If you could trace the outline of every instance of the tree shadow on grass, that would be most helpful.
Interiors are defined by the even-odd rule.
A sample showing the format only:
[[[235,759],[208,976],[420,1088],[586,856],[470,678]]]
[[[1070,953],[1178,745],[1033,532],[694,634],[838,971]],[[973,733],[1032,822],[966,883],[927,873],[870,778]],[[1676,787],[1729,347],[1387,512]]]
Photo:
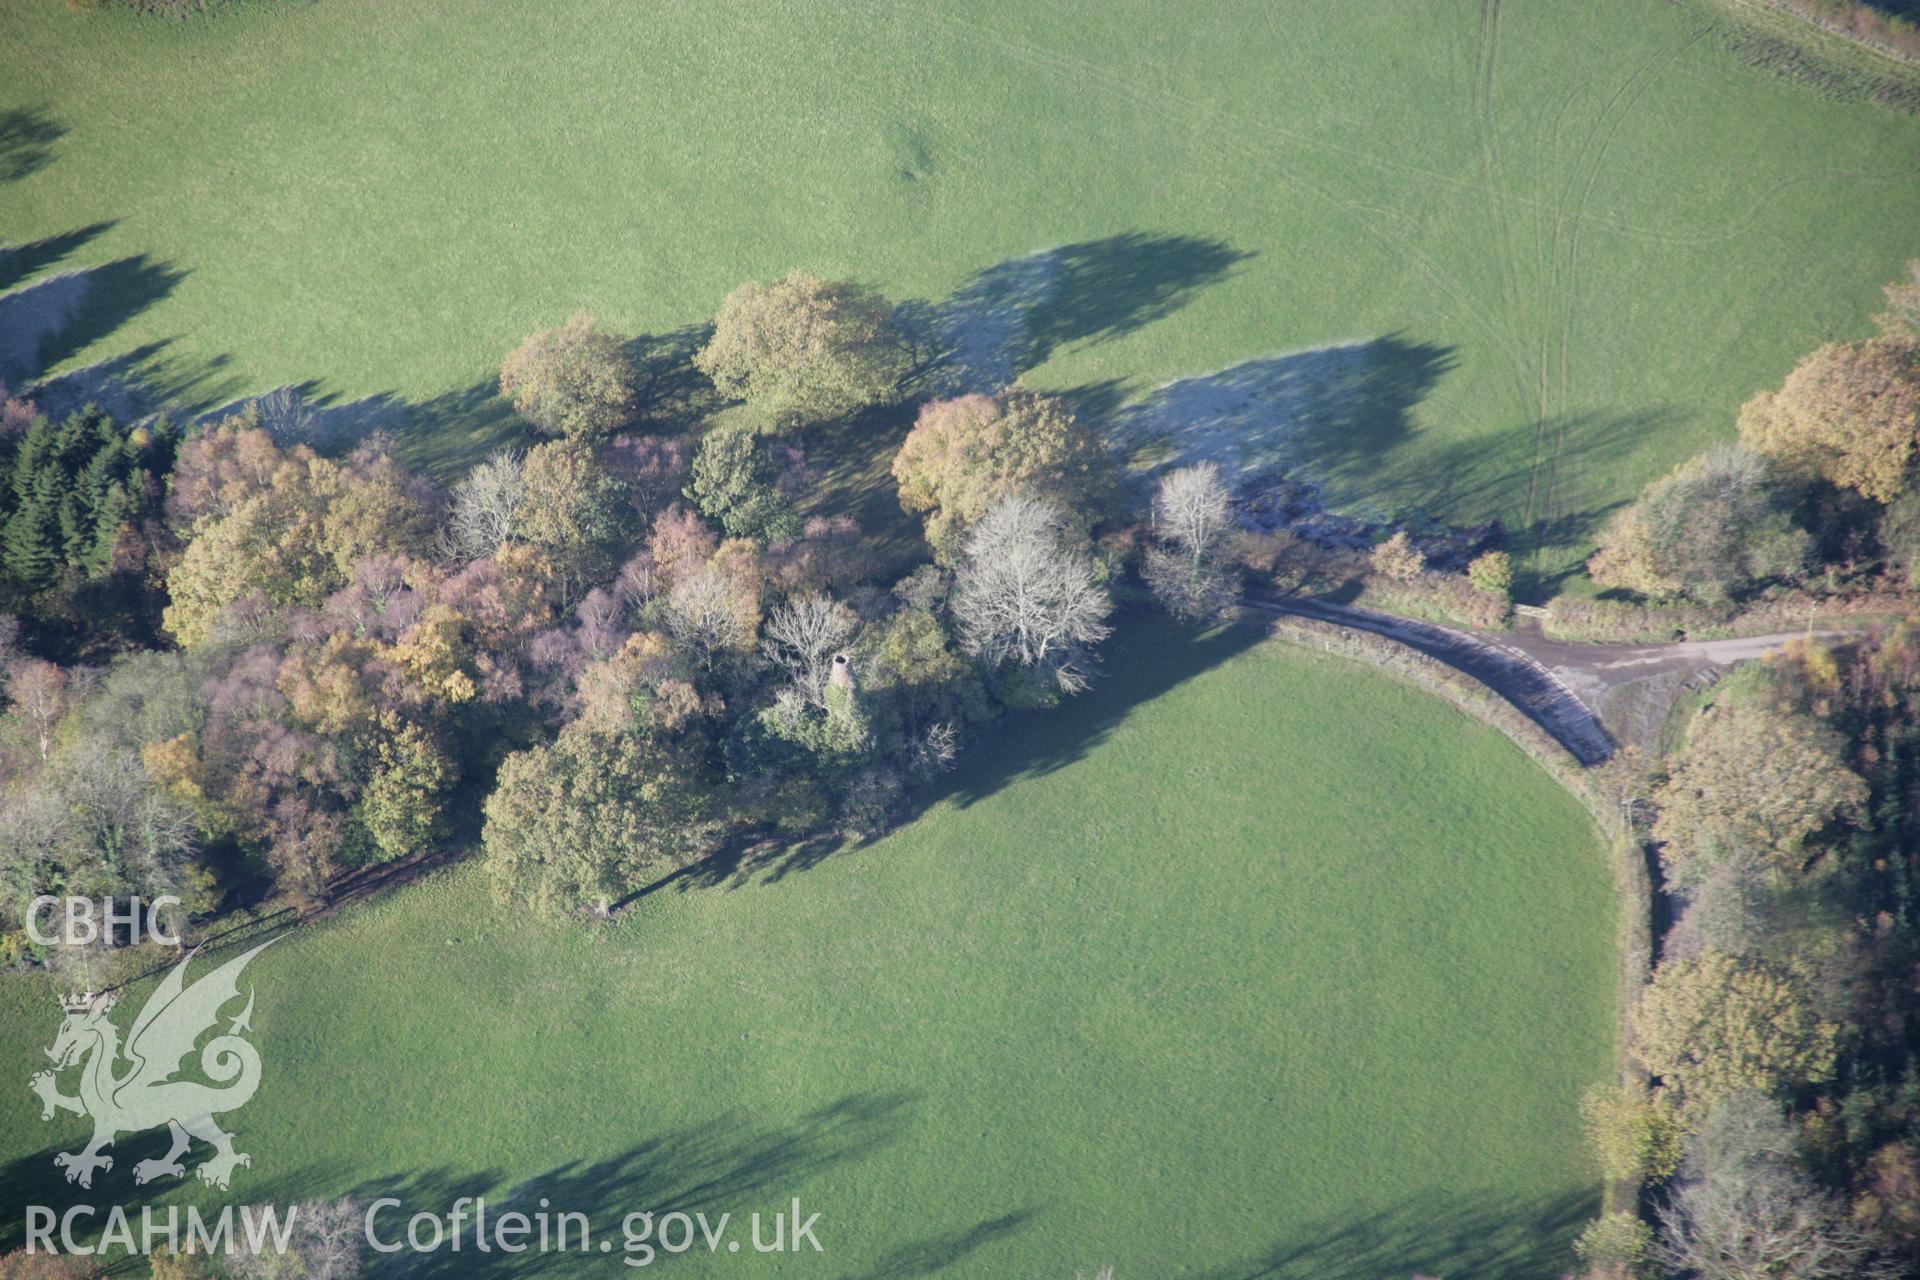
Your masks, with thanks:
[[[1571,1239],[1583,1221],[1599,1211],[1598,1195],[1566,1194],[1558,1196],[1472,1200],[1460,1196],[1436,1195],[1411,1200],[1395,1207],[1291,1235],[1255,1257],[1205,1274],[1205,1280],[1406,1280],[1408,1276],[1471,1277],[1475,1280],[1546,1280],[1572,1271]]]
[[[938,1274],[969,1258],[979,1250],[1009,1237],[1025,1228],[1035,1215],[1030,1211],[1019,1211],[983,1221],[971,1227],[943,1233],[892,1249],[876,1265],[847,1280],[906,1280]]]
[[[1116,636],[1104,649],[1094,687],[1049,709],[1013,714],[990,729],[991,736],[946,779],[927,787],[913,813],[946,802],[965,809],[1016,782],[1047,775],[1082,761],[1108,739],[1134,709],[1227,662],[1262,642],[1269,632],[1257,619],[1196,632],[1179,627],[1145,605],[1126,609],[1115,618]]]
[[[1611,466],[1625,450],[1656,434],[1672,420],[1671,411],[1660,406],[1628,413],[1575,415],[1541,424],[1526,420],[1435,446],[1397,464],[1395,450],[1413,441],[1413,411],[1453,365],[1453,348],[1396,335],[1242,362],[1212,374],[1177,380],[1118,408],[1119,388],[1109,381],[1068,392],[1084,416],[1107,423],[1109,438],[1133,470],[1141,490],[1161,469],[1212,460],[1235,485],[1280,472],[1311,484],[1330,508],[1417,529],[1466,512],[1508,520],[1508,547],[1520,562],[1522,600],[1549,593],[1580,569],[1578,561],[1534,567],[1534,552],[1590,541],[1617,503],[1584,509],[1570,504],[1584,492],[1578,478],[1595,467]],[[1536,444],[1550,441],[1554,452],[1539,462]],[[1546,510],[1550,487],[1555,509]]]
[[[17,388],[36,378],[43,369],[41,350],[50,337],[74,322],[88,293],[86,274],[77,272],[55,275],[0,295],[0,376]]]
[[[441,481],[459,477],[499,448],[524,447],[534,440],[508,402],[500,396],[497,379],[489,378],[415,402],[401,402],[401,427],[395,431],[403,459],[414,468]]]
[[[60,416],[90,399],[105,399],[87,392],[96,386],[117,391],[125,406],[140,406],[138,417],[173,403],[194,380],[177,369],[168,378],[150,378],[151,370],[136,377],[135,368],[153,363],[166,342],[155,343],[84,369],[71,370],[34,388],[28,385],[44,372],[111,334],[129,319],[171,292],[186,273],[138,254],[96,267],[57,274],[0,295],[0,375],[18,390],[26,390],[51,415]],[[211,361],[199,366],[204,373],[224,362]]]
[[[638,405],[631,431],[642,432],[650,428],[690,424],[726,403],[707,377],[693,363],[693,357],[712,335],[712,323],[702,322],[659,334],[643,334],[630,339],[622,347],[635,372],[638,390]]]
[[[39,370],[51,369],[112,333],[137,314],[168,295],[189,273],[140,253],[75,273],[84,283],[83,294],[66,322],[46,332],[40,341]]]
[[[50,1209],[58,1219],[77,1206],[92,1206],[94,1214],[75,1218],[75,1238],[95,1238],[104,1227],[112,1206],[120,1206],[130,1218],[137,1240],[143,1207],[154,1206],[158,1221],[165,1223],[165,1206],[194,1204],[210,1220],[224,1203],[281,1206],[324,1195],[350,1172],[333,1165],[308,1164],[287,1173],[268,1173],[267,1168],[286,1166],[264,1153],[253,1152],[241,1125],[229,1123],[224,1127],[236,1130],[236,1148],[260,1156],[253,1166],[236,1169],[230,1191],[222,1193],[203,1186],[191,1171],[211,1150],[197,1142],[185,1159],[186,1175],[137,1186],[131,1171],[140,1160],[163,1157],[170,1144],[165,1126],[140,1134],[124,1134],[105,1151],[114,1159],[111,1169],[96,1171],[91,1189],[68,1182],[53,1162],[55,1154],[83,1147],[91,1126],[67,1116],[60,1122],[72,1130],[70,1139],[0,1165],[0,1256],[24,1246],[28,1205]],[[145,1268],[137,1268],[133,1274],[146,1275]],[[181,1229],[186,1228],[182,1206]]]
[[[231,394],[231,378],[225,373],[231,361],[223,355],[204,360],[171,355],[171,338],[145,344],[96,363],[66,371],[30,388],[30,397],[45,415],[57,421],[91,403],[121,422],[133,422],[164,411],[189,419]]]
[[[1379,475],[1365,497],[1384,499],[1390,496],[1402,504],[1428,509],[1470,506],[1491,509],[1515,509],[1524,506],[1529,485],[1534,482],[1533,445],[1543,429],[1531,421],[1517,421],[1503,428],[1486,431],[1438,448],[1411,475]],[[1567,441],[1558,458],[1561,471],[1568,474],[1595,463],[1612,463],[1631,444],[1662,429],[1672,420],[1669,411],[1654,409],[1629,413],[1573,415],[1548,424],[1546,431]]]
[[[1123,457],[1168,466],[1214,461],[1231,484],[1277,471],[1298,471],[1325,482],[1377,469],[1380,457],[1411,434],[1411,411],[1454,364],[1453,349],[1395,334],[1365,341],[1345,343],[1246,361],[1209,374],[1174,380],[1136,401],[1104,414],[1108,435]]]
[[[385,432],[395,438],[401,458],[421,473],[441,479],[456,478],[499,447],[524,447],[534,439],[498,392],[496,381],[488,379],[415,402],[391,391],[349,399],[322,391],[315,380],[281,386],[267,392],[230,399],[197,415],[204,421],[257,411],[264,427],[282,444],[303,443],[323,454],[343,454],[372,434]]]
[[[1674,418],[1669,407],[1657,406],[1625,413],[1584,413],[1542,422],[1524,420],[1401,456],[1415,442],[1414,410],[1456,364],[1453,347],[1396,334],[1246,361],[1210,374],[1175,380],[1129,403],[1119,404],[1121,389],[1109,381],[1068,392],[1084,418],[1105,423],[1110,441],[1143,483],[1166,468],[1212,460],[1232,484],[1279,472],[1310,483],[1332,509],[1417,528],[1445,519],[1500,517],[1508,523],[1509,548],[1520,562],[1522,599],[1549,594],[1580,569],[1578,560],[1551,563],[1534,553],[1588,543],[1617,504],[1575,506],[1589,489],[1580,477],[1613,465],[1624,452],[1661,431]]]
[[[800,504],[801,516],[850,516],[860,525],[866,550],[877,558],[876,574],[883,582],[902,576],[927,557],[919,518],[902,510],[891,468],[893,459],[915,422],[918,401],[871,408],[847,418],[813,426],[798,437],[814,480],[813,491]]]
[[[0,248],[0,290],[5,290],[63,261],[72,254],[115,226],[118,220],[106,220],[62,234]]]
[[[1041,363],[1060,347],[1112,340],[1161,319],[1188,304],[1199,290],[1222,280],[1254,254],[1209,237],[1132,231],[1095,240],[1070,244],[1052,251],[1057,273],[1052,294],[1030,317],[1033,363]]]
[[[919,393],[939,396],[999,390],[1064,347],[1102,342],[1123,336],[1185,307],[1199,290],[1224,279],[1253,253],[1201,236],[1131,231],[1107,237],[1060,246],[1004,261],[982,269],[945,300],[908,302],[896,309],[896,321],[914,348],[920,370],[916,380]]]
[[[54,145],[67,131],[42,105],[0,111],[0,182],[16,181],[36,173],[52,161]]]
[[[382,1243],[404,1243],[407,1220],[419,1212],[445,1220],[458,1199],[486,1197],[489,1225],[508,1212],[587,1215],[590,1247],[558,1250],[512,1254],[476,1250],[470,1205],[459,1250],[446,1241],[434,1252],[402,1251],[375,1257],[368,1274],[436,1278],[578,1275],[597,1256],[610,1273],[626,1253],[625,1220],[630,1213],[652,1213],[655,1248],[659,1221],[666,1213],[704,1214],[714,1229],[725,1212],[729,1237],[749,1239],[749,1215],[778,1213],[798,1195],[805,1213],[822,1211],[822,1244],[832,1251],[832,1204],[808,1200],[808,1183],[823,1171],[861,1160],[905,1138],[915,1098],[901,1094],[851,1094],[791,1122],[770,1126],[731,1116],[675,1130],[626,1146],[610,1157],[571,1159],[515,1183],[499,1168],[461,1169],[449,1165],[366,1177],[335,1162],[306,1162],[283,1173],[263,1174],[261,1167],[287,1167],[299,1153],[259,1151],[255,1167],[237,1170],[233,1189],[222,1194],[178,1178],[140,1188],[131,1179],[132,1164],[165,1151],[165,1131],[122,1137],[112,1170],[99,1173],[91,1190],[69,1184],[51,1162],[55,1152],[79,1146],[85,1132],[0,1166],[0,1253],[23,1245],[27,1205],[45,1206],[57,1216],[78,1205],[94,1205],[97,1214],[76,1224],[76,1235],[91,1238],[103,1227],[108,1206],[120,1205],[138,1229],[141,1207],[192,1204],[211,1217],[225,1204],[282,1206],[350,1193],[364,1204],[392,1197],[374,1219]],[[1545,1280],[1572,1267],[1571,1238],[1599,1206],[1597,1193],[1488,1197],[1438,1193],[1296,1230],[1249,1256],[1197,1273],[1209,1280],[1405,1280],[1410,1276],[1470,1276],[1477,1280]],[[875,1264],[856,1273],[858,1280],[905,1280],[944,1273],[1031,1226],[1037,1212],[1023,1207],[964,1228],[888,1246]],[[1076,1245],[1097,1257],[1099,1240]]]
[[[1124,379],[1115,377],[1099,380],[1057,390],[1051,393],[1065,400],[1076,416],[1085,422],[1108,423],[1127,400],[1129,392],[1128,386]],[[1123,463],[1127,460],[1125,450],[1117,450]]]
[[[1630,412],[1575,414],[1540,424],[1522,421],[1440,447],[1414,465],[1355,484],[1359,501],[1389,504],[1402,511],[1472,510],[1516,513],[1508,523],[1507,547],[1516,561],[1515,596],[1523,602],[1544,600],[1584,571],[1580,557],[1551,558],[1542,554],[1592,544],[1608,517],[1627,501],[1622,498],[1590,505],[1574,505],[1591,496],[1593,486],[1581,482],[1584,475],[1608,473],[1629,450],[1664,431],[1675,419],[1670,407],[1655,406]],[[1552,441],[1555,453],[1535,466],[1536,440]],[[1531,507],[1532,519],[1519,518]]]
[[[784,1211],[815,1175],[828,1168],[859,1160],[900,1140],[908,1130],[915,1099],[908,1094],[850,1094],[788,1123],[769,1126],[730,1116],[664,1133],[600,1159],[571,1159],[514,1184],[501,1169],[460,1170],[449,1166],[366,1177],[335,1162],[297,1164],[300,1152],[255,1150],[255,1166],[237,1170],[230,1192],[216,1193],[186,1178],[136,1187],[130,1174],[134,1163],[166,1151],[166,1130],[124,1136],[110,1150],[115,1166],[97,1174],[91,1190],[69,1184],[51,1161],[58,1150],[78,1148],[86,1130],[76,1124],[73,1142],[15,1159],[0,1169],[0,1254],[23,1243],[27,1205],[47,1206],[58,1216],[77,1204],[97,1206],[99,1214],[76,1228],[76,1235],[91,1236],[104,1227],[108,1205],[123,1205],[138,1232],[141,1206],[191,1202],[210,1215],[223,1203],[283,1206],[347,1193],[366,1203],[388,1196],[401,1202],[378,1215],[375,1227],[383,1242],[404,1241],[408,1217],[423,1211],[444,1218],[458,1198],[486,1196],[490,1222],[507,1211],[586,1214],[594,1234],[593,1256],[601,1238],[614,1240],[610,1265],[618,1266],[623,1218],[633,1212],[735,1214],[744,1238],[748,1213]],[[446,1247],[431,1253],[400,1252],[377,1259],[370,1274],[457,1278],[577,1274],[583,1263],[577,1252],[480,1253],[469,1234],[459,1251]],[[962,1234],[945,1245],[955,1257],[985,1241]],[[235,1122],[241,1150],[249,1149],[243,1122]],[[292,1172],[265,1176],[255,1170],[292,1166]],[[908,1276],[929,1273],[902,1269],[881,1274]],[[189,1167],[205,1151],[197,1145],[188,1156]]]
[[[365,1203],[388,1196],[401,1202],[375,1220],[382,1242],[403,1241],[407,1218],[422,1211],[444,1218],[458,1198],[486,1196],[490,1227],[503,1213],[584,1213],[592,1234],[586,1249],[510,1254],[476,1250],[470,1220],[460,1250],[444,1247],[433,1253],[398,1252],[378,1261],[369,1274],[447,1278],[574,1275],[586,1267],[582,1252],[613,1272],[626,1248],[627,1215],[652,1213],[655,1226],[667,1213],[705,1214],[716,1231],[720,1213],[732,1216],[726,1231],[733,1239],[750,1240],[749,1214],[785,1212],[799,1195],[808,1212],[833,1206],[805,1204],[806,1182],[825,1169],[862,1159],[898,1141],[906,1132],[914,1099],[904,1094],[851,1094],[787,1124],[762,1128],[737,1117],[724,1118],[645,1140],[607,1158],[568,1160],[536,1176],[510,1185],[498,1170],[464,1173],[444,1169],[364,1180],[350,1191]],[[666,1261],[674,1255],[661,1250],[653,1261]],[[612,1250],[601,1252],[600,1240],[612,1241]],[[696,1232],[694,1250],[706,1251]],[[648,1241],[658,1250],[657,1234]]]

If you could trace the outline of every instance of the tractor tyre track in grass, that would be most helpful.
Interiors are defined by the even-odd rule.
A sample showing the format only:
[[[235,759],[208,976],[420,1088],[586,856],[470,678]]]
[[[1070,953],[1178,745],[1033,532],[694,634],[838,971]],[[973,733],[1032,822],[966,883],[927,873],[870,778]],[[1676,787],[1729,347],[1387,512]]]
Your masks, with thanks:
[[[1571,335],[1579,291],[1580,249],[1588,204],[1605,167],[1607,154],[1629,116],[1664,70],[1708,33],[1705,27],[1653,54],[1616,88],[1602,108],[1570,170],[1566,194],[1578,183],[1581,163],[1586,160],[1586,180],[1565,224],[1567,247],[1563,271],[1559,252],[1566,198],[1556,200],[1551,296],[1559,310],[1558,349],[1553,363],[1555,385],[1550,403],[1546,391],[1547,372],[1544,351],[1550,335],[1543,329],[1541,337],[1543,352],[1541,411],[1539,426],[1542,446],[1549,430],[1554,438],[1545,452],[1545,489],[1537,520],[1532,509],[1535,477],[1530,475],[1527,528],[1534,530],[1533,566],[1540,572],[1548,536],[1558,518],[1561,498],[1559,480],[1572,416]],[[1611,122],[1596,148],[1592,138],[1611,114]]]
[[[1483,0],[1471,92],[1474,130],[1480,154],[1484,194],[1501,293],[1501,303],[1515,336],[1515,349],[1521,359],[1513,374],[1523,397],[1536,372],[1525,343],[1527,288],[1520,276],[1506,194],[1498,137],[1498,124],[1494,104],[1499,46],[1500,0]]]
[[[1412,173],[1468,191],[1484,187],[1484,182],[1459,179],[1282,127],[1251,123],[1235,113],[1223,112],[1166,90],[1147,90],[1106,68],[1070,55],[1055,53],[993,31],[982,24],[922,11],[919,15],[930,27],[941,27],[988,46],[1017,61],[1116,94],[1137,106],[1159,106],[1158,114],[1236,153],[1254,170],[1271,174],[1276,182],[1317,197],[1339,211],[1373,216],[1357,218],[1354,225],[1386,250],[1409,261],[1426,279],[1450,298],[1465,319],[1477,325],[1493,346],[1523,369],[1528,363],[1524,348],[1511,328],[1475,302],[1471,288],[1456,274],[1441,268],[1408,237],[1390,230],[1391,223],[1408,217],[1404,212],[1343,193],[1305,176],[1301,171],[1276,160],[1276,149],[1249,140],[1259,134],[1277,137],[1288,145],[1319,150],[1386,170]],[[1220,129],[1222,119],[1234,128]]]

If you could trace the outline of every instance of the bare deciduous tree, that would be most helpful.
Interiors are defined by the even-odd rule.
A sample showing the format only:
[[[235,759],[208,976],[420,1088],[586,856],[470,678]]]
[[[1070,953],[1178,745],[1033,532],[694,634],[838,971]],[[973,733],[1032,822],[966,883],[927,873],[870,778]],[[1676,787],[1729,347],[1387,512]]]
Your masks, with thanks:
[[[453,487],[445,535],[450,550],[462,561],[488,557],[509,541],[524,497],[523,459],[516,450],[497,450]]]
[[[854,634],[858,620],[847,607],[824,595],[811,595],[775,608],[767,624],[763,647],[768,658],[787,671],[808,702],[815,706],[824,706],[824,693],[835,653],[841,651]]]
[[[57,857],[67,838],[72,819],[64,799],[50,786],[38,780],[10,788],[0,803],[0,889],[24,904],[46,883],[45,868]]]
[[[198,827],[194,817],[157,787],[136,754],[88,741],[60,753],[59,785],[73,819],[73,835],[125,881],[151,895],[178,888],[179,865],[196,848]]]
[[[351,1198],[344,1197],[333,1200],[312,1202],[302,1206],[304,1234],[301,1251],[307,1264],[307,1275],[314,1280],[351,1280],[361,1274],[365,1255],[366,1239],[360,1204]]]
[[[952,602],[964,649],[995,666],[1009,661],[1048,672],[1064,693],[1078,692],[1088,684],[1083,662],[1089,650],[1112,633],[1104,620],[1113,608],[1106,591],[1097,584],[1089,557],[1067,545],[1064,516],[1050,503],[1016,493],[995,503],[972,530],[967,541],[967,563]]]
[[[262,427],[267,430],[277,444],[288,446],[295,444],[320,445],[320,418],[297,388],[284,386],[259,397],[254,403]]]
[[[724,650],[740,648],[751,640],[751,634],[742,617],[733,587],[720,572],[710,566],[701,565],[680,574],[666,600],[666,620],[669,632],[678,647],[707,669],[711,669],[716,656]]]
[[[658,563],[649,551],[641,551],[629,558],[623,565],[615,580],[614,591],[630,608],[652,600],[662,587]]]
[[[1731,1095],[1715,1107],[1691,1144],[1683,1180],[1659,1212],[1662,1229],[1660,1258],[1672,1271],[1706,1280],[1894,1280],[1900,1269],[1875,1255],[1877,1242],[1852,1219],[1840,1197],[1818,1189],[1798,1165],[1794,1134],[1775,1103],[1757,1093]]]
[[[957,755],[959,742],[957,725],[949,721],[938,721],[926,726],[913,742],[909,758],[909,766],[918,777],[929,778],[952,767]]]
[[[576,636],[586,657],[593,661],[602,661],[612,656],[627,639],[628,634],[623,625],[630,603],[617,589],[593,588],[574,609],[577,621]]]
[[[288,1247],[282,1252],[269,1247],[254,1249],[249,1242],[238,1242],[240,1247],[224,1261],[228,1271],[244,1280],[350,1280],[363,1274],[366,1244],[361,1205],[346,1197],[333,1200],[305,1202],[291,1207],[293,1218]]]
[[[11,669],[8,690],[14,705],[34,732],[40,757],[44,762],[50,754],[53,730],[66,706],[67,673],[55,664],[36,658],[28,657],[17,660]]]
[[[1213,554],[1232,527],[1229,495],[1215,463],[1208,462],[1169,472],[1160,482],[1154,501],[1155,532],[1163,539],[1181,548],[1196,562]]]
[[[1148,549],[1142,571],[1149,587],[1172,615],[1189,622],[1213,621],[1231,614],[1238,583],[1222,552],[1232,526],[1230,499],[1216,464],[1206,463],[1169,472],[1160,482],[1153,505],[1154,528],[1163,545]]]

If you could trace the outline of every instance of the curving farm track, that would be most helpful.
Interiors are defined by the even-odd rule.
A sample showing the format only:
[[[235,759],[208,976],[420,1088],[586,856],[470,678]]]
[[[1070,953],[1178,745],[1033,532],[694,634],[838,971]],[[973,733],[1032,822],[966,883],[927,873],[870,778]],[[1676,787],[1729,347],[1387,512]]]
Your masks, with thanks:
[[[1684,681],[1761,656],[1806,633],[1799,631],[1736,639],[1629,646],[1567,643],[1528,633],[1486,634],[1308,598],[1268,593],[1246,599],[1247,606],[1271,613],[1294,615],[1380,635],[1436,659],[1480,681],[1535,721],[1584,765],[1602,764],[1613,755],[1621,735],[1603,712],[1621,689],[1660,682],[1676,690]]]

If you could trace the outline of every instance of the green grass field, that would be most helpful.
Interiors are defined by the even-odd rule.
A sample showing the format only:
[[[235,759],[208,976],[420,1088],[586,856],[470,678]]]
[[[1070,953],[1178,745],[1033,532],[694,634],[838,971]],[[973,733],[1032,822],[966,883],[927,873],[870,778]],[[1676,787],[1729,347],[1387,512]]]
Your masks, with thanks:
[[[1576,1096],[1612,1070],[1617,907],[1595,831],[1579,806],[1499,734],[1369,669],[1237,631],[1195,642],[1133,617],[1099,689],[1058,711],[1012,723],[1000,744],[974,752],[920,820],[874,846],[652,893],[615,928],[558,928],[492,908],[479,867],[466,865],[300,933],[254,962],[265,1084],[232,1124],[257,1162],[235,1181],[234,1202],[385,1189],[424,1209],[476,1191],[593,1210],[603,1231],[630,1209],[769,1210],[795,1196],[821,1214],[821,1257],[676,1262],[673,1273],[1066,1278],[1111,1262],[1124,1280],[1179,1276],[1400,1280],[1415,1272],[1512,1280],[1560,1275],[1572,1227],[1597,1204],[1596,1180],[1577,1146]],[[42,1124],[23,1083],[59,1022],[44,977],[0,980],[0,1204],[0,1242],[19,1237],[18,1205],[67,1202],[49,1151],[82,1137],[73,1123]],[[621,1274],[617,1262],[557,1257],[513,1271],[474,1267],[471,1252],[412,1274]],[[134,1202],[131,1144],[86,1202]]]
[[[702,321],[734,283],[802,267],[860,276],[904,300],[997,299],[1043,249],[1046,301],[1003,353],[1006,370],[1107,406],[1189,378],[1164,419],[1256,435],[1360,508],[1509,522],[1536,596],[1578,561],[1598,520],[1645,481],[1730,428],[1735,407],[1822,339],[1861,335],[1882,282],[1920,248],[1920,120],[1868,103],[1841,103],[1743,65],[1722,36],[1720,6],[1648,0],[1592,5],[1546,3],[1192,6],[875,3],[624,4],[614,0],[488,5],[439,0],[234,4],[192,23],[70,12],[57,0],[7,0],[0,16],[0,239],[19,250],[0,265],[0,286],[91,268],[95,286],[77,303],[58,286],[0,307],[17,365],[108,366],[196,406],[292,383],[402,426],[419,461],[450,471],[511,431],[489,389],[499,358],[519,336],[584,306],[629,332],[662,333]],[[1318,349],[1369,341],[1358,363]],[[72,309],[65,333],[39,332]]]

